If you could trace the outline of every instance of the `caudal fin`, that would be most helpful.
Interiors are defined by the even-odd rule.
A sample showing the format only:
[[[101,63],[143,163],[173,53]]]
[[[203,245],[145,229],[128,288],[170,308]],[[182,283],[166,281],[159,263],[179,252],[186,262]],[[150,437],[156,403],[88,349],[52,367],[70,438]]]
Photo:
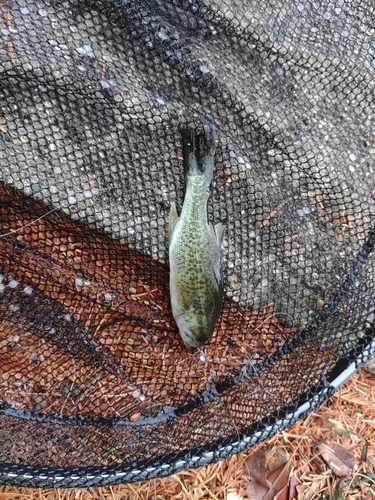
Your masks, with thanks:
[[[213,177],[214,161],[215,148],[214,135],[214,128],[212,124],[205,124],[202,131],[198,132],[195,130],[189,129],[181,131],[182,135],[184,166],[185,179],[187,179],[188,174],[203,175],[206,177],[208,183],[210,183]]]

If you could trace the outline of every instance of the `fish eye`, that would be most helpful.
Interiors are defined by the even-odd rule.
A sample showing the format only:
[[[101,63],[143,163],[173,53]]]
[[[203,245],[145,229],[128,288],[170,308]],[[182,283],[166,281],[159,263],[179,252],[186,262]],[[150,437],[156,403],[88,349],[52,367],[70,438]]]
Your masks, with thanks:
[[[208,339],[204,336],[202,334],[198,339],[199,342],[203,342]]]

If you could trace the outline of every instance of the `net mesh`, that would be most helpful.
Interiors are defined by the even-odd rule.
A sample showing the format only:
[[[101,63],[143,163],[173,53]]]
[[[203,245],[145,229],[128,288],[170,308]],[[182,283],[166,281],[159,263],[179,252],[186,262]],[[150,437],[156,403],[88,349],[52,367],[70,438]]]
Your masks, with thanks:
[[[371,0],[308,1],[148,0],[47,1],[1,0],[0,5],[0,409],[0,483],[36,486],[81,486],[110,484],[155,477],[218,460],[267,438],[324,401],[374,351],[375,269],[374,168],[375,8]],[[188,351],[181,342],[169,303],[167,219],[172,201],[181,209],[185,190],[180,130],[200,128],[207,119],[216,129],[215,173],[208,206],[210,220],[228,220],[222,251],[226,298],[212,338],[199,350]]]

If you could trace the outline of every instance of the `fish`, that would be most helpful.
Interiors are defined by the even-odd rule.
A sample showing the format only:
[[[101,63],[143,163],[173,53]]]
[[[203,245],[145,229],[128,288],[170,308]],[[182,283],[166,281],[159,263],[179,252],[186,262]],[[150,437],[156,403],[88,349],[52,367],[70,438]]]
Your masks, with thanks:
[[[215,148],[214,129],[211,124],[205,124],[200,132],[191,129],[182,131],[183,159],[186,189],[182,209],[179,217],[174,201],[171,205],[169,216],[169,255],[170,277],[170,296],[172,313],[182,339],[188,349],[198,348],[210,338],[221,311],[224,292],[223,276],[221,268],[221,247],[226,226],[222,220],[215,225],[209,222],[207,205],[210,194],[210,185],[213,177]]]

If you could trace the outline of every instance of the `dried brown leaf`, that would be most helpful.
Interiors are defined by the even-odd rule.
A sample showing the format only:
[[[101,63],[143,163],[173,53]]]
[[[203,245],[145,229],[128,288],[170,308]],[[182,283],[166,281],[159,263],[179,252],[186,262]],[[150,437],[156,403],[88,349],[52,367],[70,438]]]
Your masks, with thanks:
[[[318,491],[325,487],[326,483],[326,478],[324,478],[319,481],[315,481],[309,484],[301,484],[296,487],[297,491],[297,500],[310,500],[315,496]]]
[[[270,469],[272,470],[276,469],[280,466],[288,462],[290,456],[288,452],[284,446],[275,446],[266,454],[267,458],[267,462]]]
[[[289,494],[289,489],[288,485],[291,469],[291,465],[290,461],[285,463],[284,460],[287,455],[286,450],[282,451],[282,447],[276,447],[279,448],[272,453],[262,448],[248,458],[245,463],[246,467],[251,478],[246,490],[247,496],[252,500],[288,500]],[[282,461],[281,465],[272,470],[267,457],[271,457],[272,464]]]
[[[266,475],[267,480],[272,484],[273,489],[275,492],[280,491],[284,488],[284,486],[288,484],[290,475],[291,468],[291,464],[292,463],[288,462],[283,464],[276,469],[272,471]]]
[[[300,483],[298,476],[298,474],[294,474],[290,477],[289,488],[289,493],[288,500],[294,500],[296,497],[297,499],[297,487]]]
[[[251,500],[265,500],[267,497],[267,493],[270,491],[268,487],[255,480],[250,480],[250,481],[246,489],[246,493],[247,497]]]
[[[289,498],[289,487],[290,486],[286,485],[275,495],[274,500],[288,500]]]
[[[336,476],[340,477],[344,477],[348,475],[352,474],[356,461],[355,456],[348,451],[345,447],[338,443],[322,443],[317,447],[321,453],[322,457],[329,466]]]
[[[247,474],[251,477],[253,481],[257,482],[264,486],[266,490],[269,489],[270,485],[269,481],[266,478],[266,473],[270,471],[267,460],[267,449],[263,447],[259,449],[256,453],[254,453],[247,458],[245,462],[245,470]]]

